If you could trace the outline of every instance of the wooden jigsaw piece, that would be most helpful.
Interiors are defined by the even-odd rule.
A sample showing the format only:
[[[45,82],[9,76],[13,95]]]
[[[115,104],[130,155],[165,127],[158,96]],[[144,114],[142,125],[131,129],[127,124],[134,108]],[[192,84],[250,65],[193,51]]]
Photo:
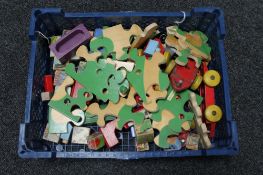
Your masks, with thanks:
[[[116,70],[114,65],[110,64],[102,64],[99,62],[91,61],[86,62],[86,66],[83,71],[77,73],[75,70],[75,66],[71,63],[67,65],[65,70],[67,74],[76,80],[87,89],[89,89],[91,93],[93,93],[97,98],[102,100],[105,102],[108,100],[112,101],[113,103],[117,103],[119,100],[119,91],[116,91],[116,89],[120,89],[120,83],[122,83],[125,78],[121,70]],[[116,80],[108,82],[112,76]]]
[[[78,109],[74,110],[72,113],[72,115],[77,116],[80,118],[80,121],[76,122],[68,118],[68,117],[54,109],[50,108],[49,109],[49,120],[48,118],[49,126],[48,124],[49,128],[48,129],[49,133],[67,133],[67,124],[70,122],[77,126],[81,126],[84,122],[85,120],[84,112],[82,110]]]
[[[97,37],[99,38],[95,38],[90,41],[90,50],[95,53],[100,52],[102,53],[102,57],[105,59],[112,53],[114,52],[114,47],[113,43],[109,38],[103,37]]]
[[[78,57],[81,57],[86,59],[86,61],[97,61],[98,57],[102,54],[99,52],[97,52],[89,53],[87,47],[84,45],[81,46],[77,49],[76,54]]]
[[[159,26],[155,23],[153,23],[151,24],[144,29],[144,32],[141,33],[140,36],[137,37],[133,42],[131,46],[131,48],[140,48],[147,40],[151,38],[151,37],[156,31],[158,27]]]
[[[133,36],[139,36],[142,32],[141,28],[138,25],[134,24],[132,26],[130,29],[131,30],[124,30],[123,26],[120,24],[115,26],[106,28],[107,29],[103,29],[103,37],[106,37],[112,40],[114,46],[114,50],[116,54],[116,59],[119,60],[124,60],[128,58],[127,52],[126,48],[128,48],[131,46],[130,43],[130,38]]]
[[[166,98],[167,95],[167,91],[161,91],[155,90],[153,86],[152,86],[148,89],[147,94],[147,98],[146,102],[143,102],[143,107],[150,112],[155,112],[159,109],[158,108],[156,101],[159,99],[163,99]]]
[[[191,92],[190,95],[190,104],[191,108],[193,111],[195,115],[194,119],[195,123],[195,127],[197,131],[200,136],[200,140],[201,144],[204,149],[208,149],[212,147],[211,142],[208,136],[209,131],[207,129],[206,124],[202,122],[202,112],[200,107],[198,106],[200,105],[202,100],[201,100],[199,95],[198,97],[195,93]]]
[[[159,65],[166,62],[165,57],[159,52],[155,52],[153,56],[150,60],[146,60],[144,56],[139,56],[137,50],[138,49],[133,49],[130,51],[130,55],[131,59],[135,61],[135,67],[132,72],[128,72],[127,78],[138,94],[141,98],[148,106],[148,110],[152,111],[156,111],[156,109],[151,109],[151,107],[154,107],[154,104],[152,105],[149,103],[155,103],[157,102],[152,99],[156,98],[156,100],[160,98],[160,94],[156,95],[159,96],[159,97],[154,96],[152,92],[151,96],[152,95],[150,99],[148,100],[153,100],[151,102],[147,101],[147,95],[146,97],[147,92],[153,85],[157,85],[160,87],[160,91],[164,94],[169,85],[169,82],[168,75],[160,70]]]
[[[66,78],[64,81],[58,88],[55,92],[52,98],[48,104],[51,107],[56,110],[60,112],[64,115],[68,117],[70,119],[76,122],[79,122],[80,118],[79,116],[74,116],[72,113],[73,108],[78,107],[82,110],[85,110],[86,108],[86,102],[91,100],[93,97],[93,96],[87,89],[83,88],[78,90],[78,97],[76,98],[71,97],[66,91],[66,88],[72,85],[73,85],[74,81],[71,77],[66,77]]]

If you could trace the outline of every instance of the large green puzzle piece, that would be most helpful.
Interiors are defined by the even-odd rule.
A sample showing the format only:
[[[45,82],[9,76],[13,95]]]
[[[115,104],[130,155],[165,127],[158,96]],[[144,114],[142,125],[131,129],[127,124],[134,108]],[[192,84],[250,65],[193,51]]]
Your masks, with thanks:
[[[207,45],[208,38],[203,32],[199,31],[193,31],[189,32],[190,34],[195,35],[199,35],[202,41],[202,45],[199,47],[194,45],[194,47],[195,47],[200,50],[207,55],[210,55],[211,50],[211,46],[210,48],[208,44]],[[187,40],[186,38],[186,42],[190,42]]]
[[[76,116],[72,114],[73,107],[78,107],[82,110],[84,110],[86,107],[86,102],[91,100],[93,97],[93,96],[87,89],[83,88],[78,90],[78,94],[77,98],[74,98],[69,95],[66,92],[62,94],[65,95],[61,97],[56,99],[52,98],[48,105],[54,109],[58,111],[66,116],[72,120],[76,122],[77,122],[80,120],[80,116]],[[89,94],[88,96],[85,94]],[[63,91],[63,90],[62,88],[61,91]],[[64,90],[65,91],[65,88]]]
[[[160,124],[164,121],[166,116],[163,116],[163,111],[165,110],[170,112],[173,116],[166,125],[160,129],[162,130],[159,130],[159,135],[155,138],[155,142],[159,147],[164,148],[169,148],[169,143],[167,143],[167,137],[171,135],[179,134],[182,130],[182,125],[183,123],[188,121],[189,122],[193,120],[194,114],[192,111],[185,111],[184,109],[185,103],[186,105],[189,100],[190,90],[186,90],[178,93],[175,93],[174,97],[169,101],[170,100],[159,100],[158,103],[159,111],[155,113],[152,113],[152,117],[151,117],[155,124],[156,125]],[[198,95],[196,95],[198,104],[200,105],[202,101],[202,97]],[[172,90],[169,86],[168,95]]]
[[[120,87],[120,83],[122,83],[125,78],[122,73],[122,71],[118,70],[115,69],[114,65],[110,64],[101,64],[95,61],[88,61],[84,70],[80,72],[76,73],[74,64],[68,64],[66,67],[65,72],[74,79],[76,80],[87,89],[92,93],[96,95],[97,98],[102,100],[105,102],[110,99],[113,103],[117,103],[119,100],[119,91],[116,90],[121,88]],[[113,76],[114,80],[109,82],[109,81]]]
[[[159,53],[154,54],[152,58],[150,60],[146,60],[145,56],[139,56],[137,50],[138,49],[132,49],[130,52],[130,58],[135,61],[135,66],[133,70],[133,71],[127,73],[127,78],[138,94],[144,102],[147,102],[147,97],[146,95],[148,90],[150,86],[155,85],[159,85],[160,89],[160,91],[166,90],[170,83],[167,74],[162,72],[159,67],[159,65],[165,62],[165,58]]]

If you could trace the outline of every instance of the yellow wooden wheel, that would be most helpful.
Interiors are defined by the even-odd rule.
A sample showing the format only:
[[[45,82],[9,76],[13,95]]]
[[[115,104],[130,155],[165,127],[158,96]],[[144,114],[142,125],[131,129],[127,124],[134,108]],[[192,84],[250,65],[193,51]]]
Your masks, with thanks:
[[[191,89],[194,90],[195,90],[199,87],[202,82],[202,76],[198,75],[197,75],[192,85],[191,84]]]
[[[137,50],[138,52],[138,56],[142,56],[143,54],[143,49],[139,49]]]
[[[205,110],[205,116],[208,121],[213,122],[219,122],[217,121],[221,120],[222,116],[222,111],[220,107],[216,105],[212,105],[208,106]]]
[[[214,70],[210,70],[206,72],[203,77],[204,83],[208,86],[213,87],[217,86],[220,82],[221,77],[220,76],[218,72]]]
[[[176,64],[174,60],[171,60],[167,66],[165,70],[166,73],[169,74],[170,74],[173,69],[174,68]]]
[[[166,51],[164,52],[164,56],[166,60],[166,61],[167,66],[170,61],[171,56],[170,52]]]

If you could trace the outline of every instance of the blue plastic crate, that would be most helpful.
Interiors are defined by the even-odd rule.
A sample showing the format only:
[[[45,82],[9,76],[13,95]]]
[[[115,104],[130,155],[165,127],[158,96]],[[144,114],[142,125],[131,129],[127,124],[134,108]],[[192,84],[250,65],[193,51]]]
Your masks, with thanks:
[[[209,44],[212,48],[212,60],[210,64],[210,68],[218,70],[222,77],[222,81],[216,89],[216,104],[222,108],[223,112],[223,119],[217,124],[216,135],[212,142],[214,148],[207,150],[191,150],[165,151],[159,148],[153,143],[150,144],[150,151],[144,152],[136,152],[135,144],[135,140],[131,137],[129,132],[123,132],[123,140],[119,145],[111,149],[104,148],[103,150],[93,151],[88,149],[87,145],[70,144],[60,145],[42,140],[42,136],[47,122],[47,114],[48,106],[46,102],[42,102],[40,96],[43,86],[42,80],[44,75],[52,73],[52,63],[49,57],[48,41],[39,37],[35,31],[39,31],[48,37],[61,34],[63,29],[70,29],[83,22],[89,30],[105,26],[110,26],[121,23],[128,28],[135,23],[139,25],[143,28],[153,22],[159,23],[159,31],[164,31],[166,26],[173,25],[175,20],[180,20],[184,15],[180,12],[122,12],[78,13],[64,13],[61,9],[53,8],[44,8],[42,9],[33,9],[30,23],[29,36],[32,42],[31,53],[29,64],[26,101],[25,111],[25,115],[20,125],[20,131],[18,151],[19,156],[23,158],[104,158],[131,159],[161,157],[207,156],[216,155],[233,155],[237,154],[239,150],[238,137],[236,123],[232,118],[228,79],[227,68],[224,46],[225,27],[224,20],[223,11],[217,8],[196,8],[191,11],[186,13],[186,20],[180,26],[180,28],[187,31],[194,30],[199,30],[205,33],[209,39]],[[97,126],[90,126],[97,131]]]

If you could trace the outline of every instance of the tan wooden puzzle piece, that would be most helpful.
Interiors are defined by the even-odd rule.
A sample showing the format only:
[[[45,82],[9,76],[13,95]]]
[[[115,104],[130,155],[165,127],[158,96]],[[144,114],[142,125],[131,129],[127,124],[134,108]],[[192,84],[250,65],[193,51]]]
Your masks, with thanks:
[[[141,28],[138,25],[134,24],[131,26],[130,30],[125,30],[121,24],[115,26],[106,28],[107,29],[103,29],[103,37],[107,37],[107,38],[111,39],[114,45],[114,50],[116,53],[116,59],[118,60],[125,54],[123,49],[125,48],[129,48],[131,46],[130,43],[130,38],[133,36],[139,36],[142,32]]]
[[[156,102],[158,99],[162,99],[166,98],[167,94],[167,91],[159,91],[154,89],[152,85],[148,90],[147,93],[147,101],[145,102],[143,102],[143,107],[147,110],[151,112],[154,112],[158,110],[158,106]]]
[[[155,23],[153,23],[151,24],[144,29],[144,32],[140,33],[142,34],[136,38],[133,42],[131,46],[131,48],[138,48],[142,46],[156,31],[158,27],[159,26]]]
[[[81,46],[77,49],[76,54],[78,57],[82,57],[86,59],[86,61],[97,61],[97,58],[102,54],[99,52],[88,53],[88,50],[86,46],[84,45],[83,45]]]
[[[195,121],[195,126],[197,131],[200,136],[200,140],[201,144],[204,149],[208,149],[212,147],[211,142],[208,136],[208,131],[206,126],[205,123],[202,122],[202,113],[200,108],[197,103],[196,98],[196,97],[195,93],[191,92],[190,95],[190,105],[195,115],[194,119]]]

